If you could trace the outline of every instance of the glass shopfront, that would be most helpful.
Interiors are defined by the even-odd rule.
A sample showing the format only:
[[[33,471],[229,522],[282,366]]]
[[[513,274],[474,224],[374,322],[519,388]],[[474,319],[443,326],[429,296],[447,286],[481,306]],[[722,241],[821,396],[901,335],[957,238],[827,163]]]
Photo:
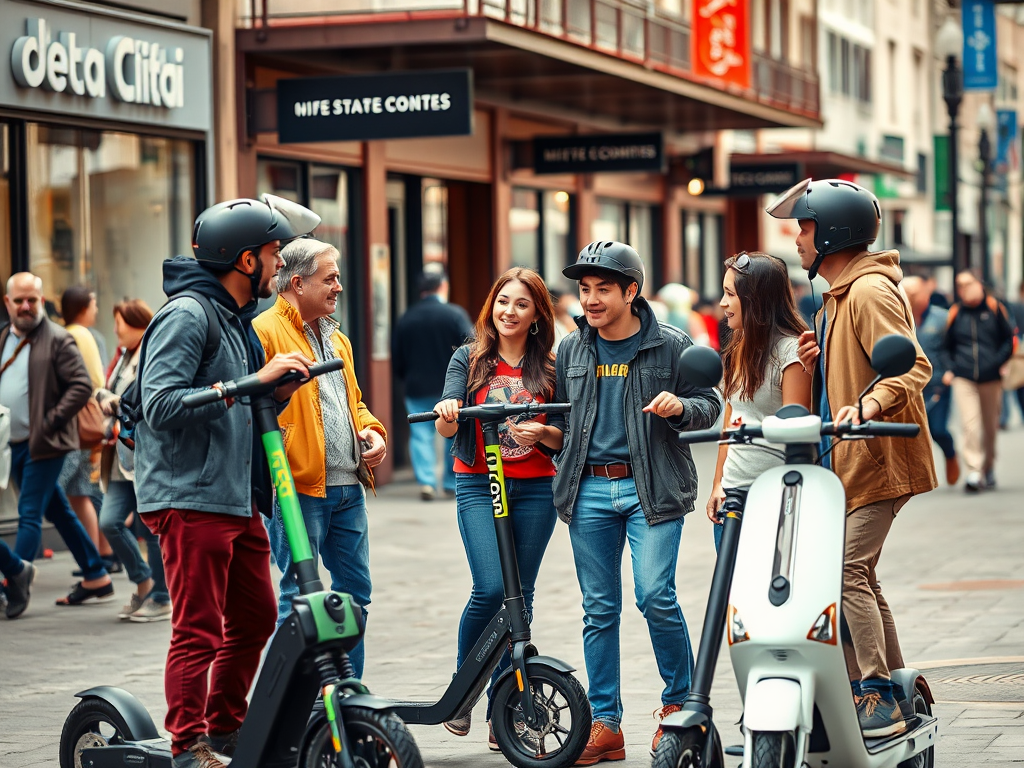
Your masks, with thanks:
[[[572,240],[570,236],[572,196],[567,191],[543,191],[519,187],[512,189],[512,203],[509,214],[509,225],[511,240],[511,261],[513,265],[531,268],[540,273],[549,287],[575,290],[575,284],[562,276],[562,269],[574,260],[576,255],[570,248]]]

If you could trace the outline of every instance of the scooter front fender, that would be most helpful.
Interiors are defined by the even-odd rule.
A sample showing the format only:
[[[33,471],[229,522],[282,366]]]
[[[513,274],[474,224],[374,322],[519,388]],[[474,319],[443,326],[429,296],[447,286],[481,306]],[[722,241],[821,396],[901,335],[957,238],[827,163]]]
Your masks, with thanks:
[[[784,678],[766,678],[758,680],[753,686],[748,686],[744,703],[743,724],[745,730],[752,732],[796,732],[802,720],[802,691],[800,681]]]
[[[80,699],[97,698],[102,700],[115,707],[124,720],[130,733],[124,735],[131,741],[138,741],[161,738],[148,711],[136,697],[124,689],[111,686],[97,686],[75,694],[75,697]]]

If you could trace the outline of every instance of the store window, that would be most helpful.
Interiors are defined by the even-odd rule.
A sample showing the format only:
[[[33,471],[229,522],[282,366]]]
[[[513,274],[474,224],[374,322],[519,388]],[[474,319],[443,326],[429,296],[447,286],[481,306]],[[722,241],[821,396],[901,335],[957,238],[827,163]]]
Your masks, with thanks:
[[[350,230],[350,191],[351,175],[347,170],[339,167],[278,160],[260,159],[257,164],[257,189],[259,196],[267,192],[307,206],[321,217],[321,223],[314,232],[316,238],[334,246],[341,256],[338,263],[343,290],[339,298],[334,317],[345,334],[352,336],[354,327],[354,304],[357,287],[352,252],[352,234]]]
[[[10,171],[9,128],[7,124],[0,123],[0,279],[3,283],[0,287],[5,290],[7,278],[13,273],[12,244],[10,222]],[[0,324],[8,322],[6,305],[0,301]]]
[[[164,303],[161,263],[173,255],[190,253],[196,198],[194,144],[185,140],[30,123],[26,126],[29,233],[29,269],[43,279],[46,297],[55,302],[69,285],[82,284],[95,288],[100,309],[96,330],[103,335],[110,352],[116,344],[112,313],[113,305],[127,297],[144,299],[154,310]]]
[[[643,290],[645,296],[653,295],[660,286],[662,273],[656,240],[656,221],[657,210],[654,206],[615,200],[598,198],[596,206],[596,215],[591,224],[591,237],[592,241],[605,240],[615,240],[629,244],[638,252],[645,265],[646,278]]]
[[[724,261],[723,248],[724,219],[722,214],[683,210],[682,214],[683,220],[683,283],[710,300],[717,300],[721,295],[722,266]]]
[[[562,275],[562,269],[575,258],[576,254],[570,251],[570,237],[572,197],[567,191],[544,191],[525,188],[514,188],[512,192],[512,204],[509,217],[512,265],[532,268],[540,274],[550,288],[575,290],[574,284]]]
[[[443,180],[424,178],[422,182],[422,220],[423,260],[424,264],[439,263],[447,268],[448,260],[448,188]]]

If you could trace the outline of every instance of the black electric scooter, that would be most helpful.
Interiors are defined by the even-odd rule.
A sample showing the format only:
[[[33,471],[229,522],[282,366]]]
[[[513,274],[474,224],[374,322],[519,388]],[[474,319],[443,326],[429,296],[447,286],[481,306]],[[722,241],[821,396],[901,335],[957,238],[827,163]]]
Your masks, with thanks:
[[[558,659],[540,655],[531,641],[530,619],[522,592],[510,515],[514,513],[507,501],[498,431],[499,423],[510,417],[569,412],[570,404],[490,404],[460,408],[459,422],[479,421],[482,427],[505,602],[482,633],[438,702],[391,702],[388,710],[411,724],[440,724],[460,717],[470,711],[483,692],[507,648],[511,651],[511,666],[498,678],[493,689],[491,723],[497,744],[508,761],[519,768],[565,768],[575,762],[586,747],[591,727],[591,710],[584,689],[573,674],[573,668]],[[410,423],[436,420],[436,412],[409,415]]]
[[[392,702],[372,696],[355,675],[347,654],[360,640],[364,631],[362,611],[347,594],[324,590],[319,578],[279,428],[272,393],[277,386],[301,379],[299,372],[290,372],[271,384],[263,384],[254,374],[183,398],[185,407],[196,407],[228,397],[249,399],[271,470],[300,593],[293,601],[292,612],[273,636],[255,684],[232,763],[244,768],[422,768],[422,760],[413,738],[399,718],[389,712]],[[61,768],[121,768],[132,765],[171,768],[170,742],[161,738],[148,712],[134,696],[118,687],[100,686],[75,694],[80,700],[65,721],[59,750]],[[342,361],[334,360],[309,368],[310,378],[342,368]],[[323,716],[312,722],[309,714],[319,694],[324,701]]]

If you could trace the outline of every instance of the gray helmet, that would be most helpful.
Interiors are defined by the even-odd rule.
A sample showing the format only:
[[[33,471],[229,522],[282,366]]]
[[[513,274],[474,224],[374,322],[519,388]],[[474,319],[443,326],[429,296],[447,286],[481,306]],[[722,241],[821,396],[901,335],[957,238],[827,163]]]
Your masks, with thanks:
[[[239,199],[223,202],[206,209],[196,219],[192,235],[193,251],[198,262],[224,269],[230,269],[239,256],[247,250],[258,252],[263,245],[274,240],[288,241],[311,233],[321,221],[321,217],[300,204],[269,194],[264,194],[262,201],[250,199]]]
[[[815,245],[818,255],[808,274],[813,280],[823,257],[855,245],[870,245],[878,236],[881,214],[878,200],[870,191],[851,182],[835,179],[814,181],[806,178],[784,193],[765,210],[776,219],[812,220],[816,222]]]
[[[636,250],[624,243],[613,241],[599,241],[591,243],[581,250],[575,263],[564,268],[563,275],[572,280],[579,280],[591,270],[598,269],[609,271],[624,276],[638,284],[638,293],[643,287],[645,276],[645,270],[643,262]]]

